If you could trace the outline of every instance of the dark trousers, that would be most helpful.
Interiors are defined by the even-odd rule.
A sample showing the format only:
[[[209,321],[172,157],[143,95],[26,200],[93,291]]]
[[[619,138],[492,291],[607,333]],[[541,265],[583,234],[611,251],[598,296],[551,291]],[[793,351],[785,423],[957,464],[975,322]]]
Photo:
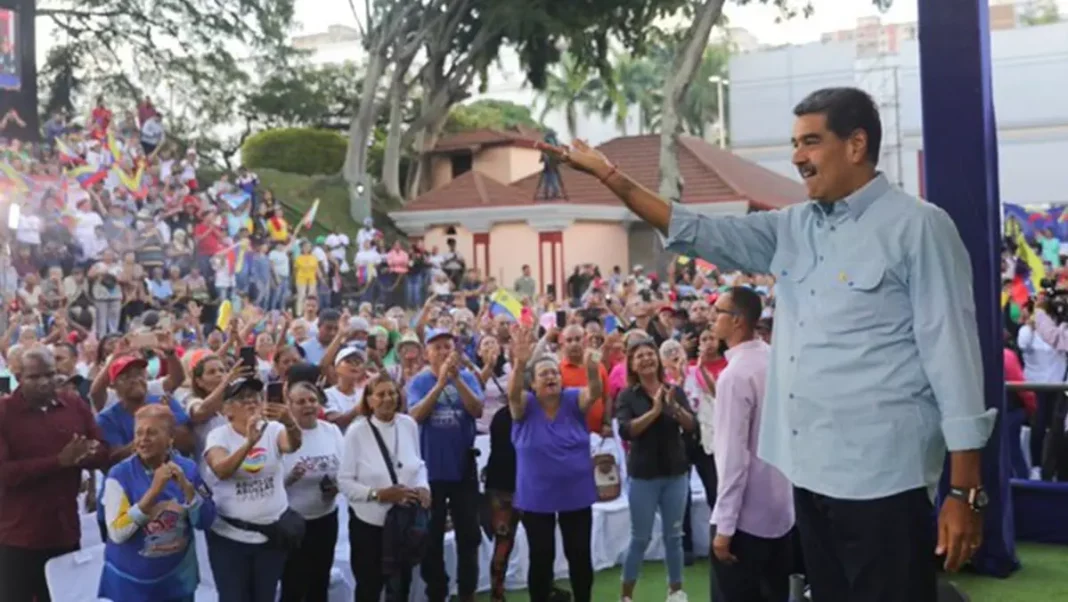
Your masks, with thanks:
[[[713,600],[720,602],[785,602],[789,594],[789,577],[792,567],[793,540],[791,533],[772,539],[759,537],[737,530],[731,540],[731,552],[738,560],[733,564],[724,564],[712,554],[712,564],[715,576],[711,594]],[[710,536],[715,537],[714,525]]]
[[[44,569],[46,563],[51,559],[76,550],[79,547],[50,549],[27,549],[0,545],[0,599],[4,602],[50,602],[51,598],[48,592]]]
[[[412,574],[410,570],[395,575],[385,576],[383,569],[383,527],[371,525],[360,520],[350,509],[349,515],[350,563],[356,582],[355,602],[379,602],[383,590],[385,590],[385,602],[408,602]]]
[[[936,564],[933,552],[936,542],[932,521],[933,509],[925,488],[915,489],[884,498],[869,500],[839,500],[795,487],[795,509],[808,578],[814,602],[936,602]]]
[[[219,535],[209,529],[207,536],[209,561],[214,578],[220,602],[274,602],[286,560],[286,552],[269,544],[250,544],[233,540]]]
[[[283,572],[281,585],[282,589],[281,602],[327,602],[330,579],[339,527],[338,510],[325,516],[305,522],[306,529],[299,551],[289,554]]]
[[[1056,393],[1041,393],[1036,393],[1037,408],[1031,419],[1030,449],[1032,466],[1043,467],[1044,447],[1047,431],[1051,426],[1054,410],[1060,394]]]
[[[478,512],[480,495],[477,481],[473,478],[460,482],[431,481],[430,486],[432,502],[428,549],[421,566],[421,575],[426,584],[426,596],[429,602],[444,602],[449,599],[449,577],[445,569],[444,546],[447,513],[451,519],[455,537],[457,560],[457,591],[460,597],[473,597],[477,589],[479,573],[479,551],[481,540]]]
[[[530,559],[528,578],[528,589],[530,602],[548,602],[554,590],[555,538],[557,524],[559,524],[562,537],[563,550],[569,566],[569,579],[574,602],[590,602],[594,577],[591,554],[592,508],[554,514],[523,512],[521,520],[527,535]]]
[[[491,602],[503,602],[505,594],[505,585],[509,560],[514,547],[516,531],[519,520],[519,511],[512,506],[514,494],[509,492],[487,491],[491,508],[491,520],[494,538],[493,543],[493,550],[490,566],[491,573],[490,594]]]
[[[704,453],[703,449],[698,446],[696,450],[690,453],[691,462],[696,470],[705,490],[707,504],[710,509],[714,508],[718,485],[718,480],[713,455]],[[683,525],[683,551],[689,558],[693,553],[693,531],[691,515],[692,505],[692,492],[687,497]]]

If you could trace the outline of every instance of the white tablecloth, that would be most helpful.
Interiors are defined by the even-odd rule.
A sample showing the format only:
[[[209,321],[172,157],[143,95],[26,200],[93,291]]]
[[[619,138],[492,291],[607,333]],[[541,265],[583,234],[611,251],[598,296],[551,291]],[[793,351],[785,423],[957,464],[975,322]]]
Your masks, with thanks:
[[[95,515],[83,515],[82,520],[82,550],[51,560],[45,570],[54,602],[95,602],[103,560],[103,548]],[[594,570],[600,571],[620,564],[627,550],[630,537],[630,518],[625,491],[621,497],[613,501],[594,504],[591,548]],[[352,601],[354,580],[349,564],[349,550],[347,514],[342,507],[338,540],[336,549],[330,602]],[[691,517],[694,540],[694,552],[700,556],[706,556],[709,548],[709,510],[701,482],[694,471],[691,475],[693,498]],[[529,562],[529,553],[524,528],[520,525],[517,532],[515,546],[509,564],[506,586],[509,590],[525,589]],[[204,535],[198,531],[196,541],[201,583],[196,595],[197,602],[217,602]],[[480,552],[479,591],[489,590],[489,568],[493,543],[484,536]],[[625,472],[625,458],[617,438],[603,443],[598,435],[591,435],[591,450],[600,449],[612,452]],[[645,560],[661,560],[664,554],[658,516],[653,532],[653,537],[645,556]],[[455,537],[450,531],[445,538],[446,568],[450,576],[456,575]],[[567,566],[557,528],[556,578],[567,578]],[[413,579],[411,602],[422,602],[426,600],[423,583],[416,569]],[[489,436],[479,436],[475,446],[482,451],[479,461],[480,470],[488,460]]]

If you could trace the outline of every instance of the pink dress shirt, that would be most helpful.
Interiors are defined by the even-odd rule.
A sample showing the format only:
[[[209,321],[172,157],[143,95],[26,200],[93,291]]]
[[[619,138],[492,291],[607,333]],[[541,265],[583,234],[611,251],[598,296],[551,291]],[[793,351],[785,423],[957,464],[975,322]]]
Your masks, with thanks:
[[[786,535],[795,523],[792,485],[778,469],[757,457],[758,436],[766,386],[770,347],[762,341],[752,340],[735,346],[726,352],[728,364],[717,380],[713,422],[716,435],[714,441],[714,458],[719,479],[716,502],[710,522],[715,525],[717,534],[731,536],[738,530],[757,537],[773,539]]]

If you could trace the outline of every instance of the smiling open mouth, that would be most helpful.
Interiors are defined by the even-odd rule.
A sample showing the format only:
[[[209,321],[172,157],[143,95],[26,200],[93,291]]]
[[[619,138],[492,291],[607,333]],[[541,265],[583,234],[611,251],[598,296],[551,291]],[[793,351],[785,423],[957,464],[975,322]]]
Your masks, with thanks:
[[[798,168],[798,171],[802,178],[806,179],[810,177],[815,176],[817,172],[814,166],[810,165],[803,165]]]

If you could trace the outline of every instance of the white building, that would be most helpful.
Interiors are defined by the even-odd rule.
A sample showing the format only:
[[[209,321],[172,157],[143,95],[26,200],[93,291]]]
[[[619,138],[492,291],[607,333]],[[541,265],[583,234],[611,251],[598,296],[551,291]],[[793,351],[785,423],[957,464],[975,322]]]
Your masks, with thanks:
[[[920,193],[922,146],[922,122],[918,44],[914,41],[902,41],[897,53],[867,58],[860,56],[855,41],[821,42],[733,56],[730,63],[729,120],[733,151],[785,175],[799,179],[791,161],[790,136],[793,106],[809,93],[823,87],[856,86],[869,91],[881,106],[884,132],[880,169],[910,192]],[[1008,29],[991,32],[994,98],[998,125],[1000,192],[1002,201],[1027,205],[1068,202],[1063,160],[1068,154],[1068,35],[1068,21],[1049,25]]]

